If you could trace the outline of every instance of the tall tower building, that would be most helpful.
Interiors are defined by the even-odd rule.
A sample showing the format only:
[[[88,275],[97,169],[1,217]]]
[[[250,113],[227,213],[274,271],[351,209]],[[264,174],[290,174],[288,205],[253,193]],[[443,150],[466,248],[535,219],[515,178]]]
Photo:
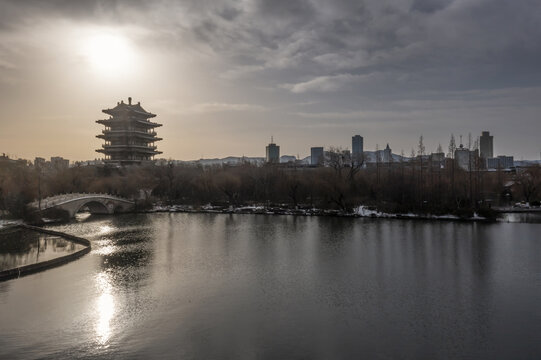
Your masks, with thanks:
[[[489,135],[489,131],[483,131],[481,136],[480,139],[480,156],[485,159],[493,158],[494,157],[493,150],[493,136]]]
[[[273,139],[271,136],[271,143],[267,146],[266,147],[266,162],[269,163],[279,163],[280,161],[280,147],[276,145],[273,141]]]
[[[363,154],[363,137],[359,135],[356,135],[352,137],[352,155],[354,156]]]
[[[392,151],[388,143],[385,149],[383,151],[383,161],[384,163],[388,163],[392,161]]]
[[[101,149],[95,151],[105,154],[105,162],[116,162],[122,164],[129,164],[140,163],[141,161],[152,160],[153,156],[163,152],[158,151],[155,142],[163,139],[158,138],[154,129],[163,125],[148,120],[156,115],[148,112],[141,107],[140,102],[133,104],[130,96],[126,105],[122,100],[115,108],[102,110],[103,113],[110,115],[109,119],[97,120],[96,122],[105,126],[105,129],[95,137],[106,140]]]
[[[311,165],[323,165],[324,163],[324,148],[322,147],[311,147]]]

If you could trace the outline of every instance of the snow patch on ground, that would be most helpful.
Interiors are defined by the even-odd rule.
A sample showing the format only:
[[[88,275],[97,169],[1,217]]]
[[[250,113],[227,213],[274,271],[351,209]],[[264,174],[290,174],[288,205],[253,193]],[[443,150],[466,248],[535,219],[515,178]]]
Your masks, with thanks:
[[[214,206],[210,204],[203,205],[199,209],[189,205],[156,205],[147,212],[196,212],[217,213],[258,214],[262,214],[314,216],[337,216],[354,217],[377,218],[404,219],[423,219],[446,220],[468,220],[472,221],[483,220],[487,219],[475,213],[473,217],[467,218],[461,218],[455,215],[448,214],[444,215],[415,214],[413,213],[387,213],[379,211],[376,208],[362,205],[355,208],[352,213],[347,213],[337,210],[324,210],[315,208],[305,209],[296,208],[292,209],[280,206],[270,207],[259,205],[249,205],[236,207],[232,205],[228,206]]]
[[[458,216],[450,214],[440,215],[426,215],[410,213],[395,213],[384,213],[368,207],[361,205],[354,209],[354,213],[356,216],[363,217],[391,218],[423,219],[446,220],[488,220],[484,217],[480,216],[476,213],[474,213],[473,217],[467,218],[461,218]]]
[[[21,224],[24,222],[21,220],[0,220],[0,229],[5,228],[11,227],[17,225]]]
[[[362,205],[361,205],[354,209],[354,213],[359,216],[364,217],[384,217],[384,215],[388,215],[390,214],[385,214],[376,210],[374,210]]]

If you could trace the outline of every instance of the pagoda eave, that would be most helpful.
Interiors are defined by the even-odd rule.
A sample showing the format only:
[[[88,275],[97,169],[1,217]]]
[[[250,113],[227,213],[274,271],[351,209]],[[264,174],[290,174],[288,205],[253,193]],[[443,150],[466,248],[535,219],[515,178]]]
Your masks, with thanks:
[[[138,139],[143,142],[148,143],[164,140],[161,138],[157,137],[154,135],[147,135],[135,132],[124,131],[126,132],[111,133],[99,134],[95,137],[101,139],[110,141],[112,140],[125,138],[129,137],[133,137]]]
[[[147,118],[151,118],[156,117],[156,114],[146,112],[132,109],[103,109],[102,112],[109,115],[114,116],[120,114],[124,114],[126,111],[130,114],[136,114],[141,116],[142,117]]]
[[[104,144],[103,148],[95,150],[98,152],[107,153],[105,154],[121,153],[128,152],[132,153],[151,154],[155,154],[157,151],[155,145],[154,147],[134,146],[116,146],[112,147]]]
[[[114,119],[104,119],[96,120],[96,124],[97,123],[107,126],[112,126],[130,123],[130,120],[120,119],[116,119],[112,118]],[[153,128],[160,127],[163,125],[161,124],[145,120],[137,119],[133,120],[133,121],[142,126],[148,128]]]

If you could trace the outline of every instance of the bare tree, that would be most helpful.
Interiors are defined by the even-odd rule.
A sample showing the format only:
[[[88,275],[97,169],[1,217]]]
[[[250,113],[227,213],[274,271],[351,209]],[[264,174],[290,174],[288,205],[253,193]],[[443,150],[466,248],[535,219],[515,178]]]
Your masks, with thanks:
[[[353,181],[355,176],[360,170],[364,165],[365,158],[364,153],[359,153],[361,154],[352,154],[351,164],[349,168],[348,177],[350,181]]]
[[[423,191],[423,158],[425,154],[425,146],[423,140],[423,135],[420,135],[418,146],[418,154],[420,162],[419,181],[419,203],[421,207],[422,205],[424,192]]]
[[[530,202],[534,200],[539,194],[541,190],[541,166],[537,165],[533,165],[523,169],[518,169],[515,178],[516,182],[520,188],[523,196],[526,202]]]
[[[451,134],[451,136],[448,148],[448,152],[447,156],[450,158],[454,159],[454,156],[456,148],[456,143],[455,139],[454,134]]]
[[[349,165],[350,160],[347,155],[347,150],[345,150],[340,147],[330,147],[328,151],[329,161],[329,166],[335,170],[335,173],[338,177],[342,177],[342,170]]]

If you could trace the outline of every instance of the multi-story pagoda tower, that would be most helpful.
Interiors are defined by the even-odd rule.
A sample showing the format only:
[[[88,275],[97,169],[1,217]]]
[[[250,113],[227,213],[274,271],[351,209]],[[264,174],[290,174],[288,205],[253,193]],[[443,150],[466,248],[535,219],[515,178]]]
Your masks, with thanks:
[[[141,106],[139,101],[137,104],[132,104],[132,100],[129,96],[127,104],[122,101],[118,103],[115,108],[102,110],[103,113],[110,115],[109,119],[97,120],[96,122],[105,126],[105,129],[96,137],[106,140],[101,149],[95,151],[105,154],[105,162],[117,162],[123,164],[128,164],[139,163],[146,160],[151,160],[154,155],[161,154],[157,149],[155,142],[161,140],[153,129],[162,125],[149,120],[157,115],[145,111]]]

